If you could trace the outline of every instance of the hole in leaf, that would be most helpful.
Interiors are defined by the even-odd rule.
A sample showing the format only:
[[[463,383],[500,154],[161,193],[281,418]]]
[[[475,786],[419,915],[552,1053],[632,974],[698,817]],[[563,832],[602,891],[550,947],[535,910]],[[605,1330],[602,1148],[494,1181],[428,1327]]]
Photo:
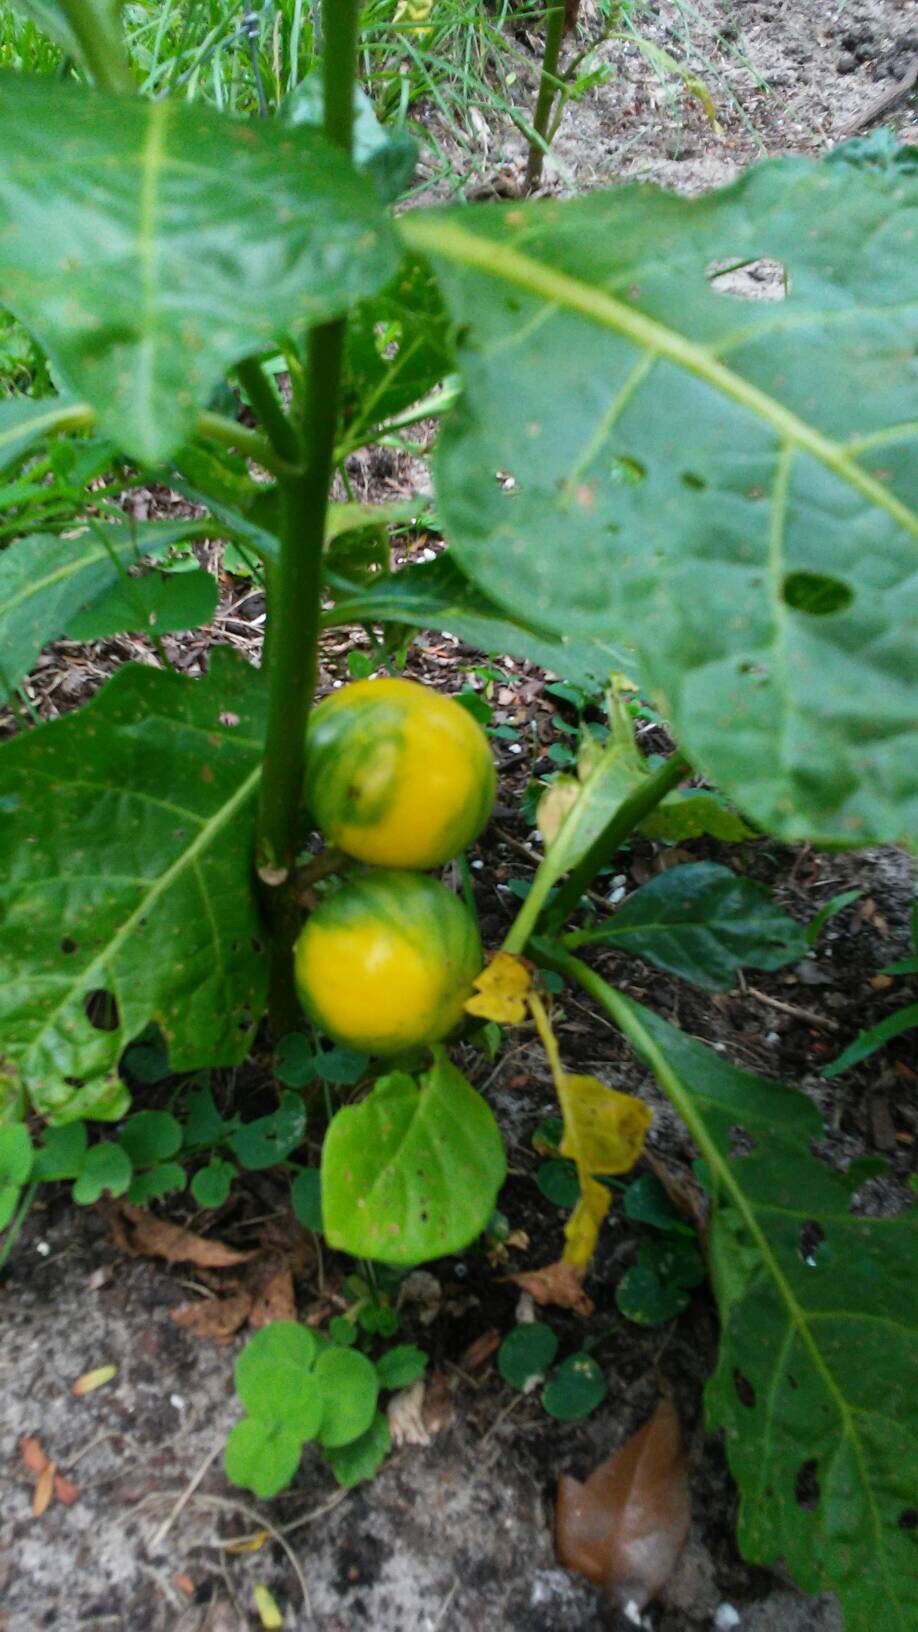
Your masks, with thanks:
[[[696,473],[691,471],[686,471],[681,473],[680,479],[683,485],[690,489],[700,491],[706,489],[707,485],[707,481],[702,477]]]
[[[251,937],[250,942],[251,948],[254,953],[259,954],[262,952],[263,948],[261,941],[256,937]]]
[[[799,1388],[799,1382],[795,1375],[789,1372],[786,1376],[786,1380],[789,1386],[790,1387],[795,1390]]]
[[[60,951],[66,955],[71,955],[78,951],[78,945],[70,936],[64,936],[60,942]]]
[[[84,1013],[93,1029],[104,1032],[113,1032],[119,1029],[120,1022],[117,1003],[113,994],[106,990],[99,988],[87,993],[83,1001]]]
[[[898,1519],[898,1527],[905,1531],[912,1531],[918,1528],[918,1509],[911,1508],[903,1510]]]
[[[729,1131],[729,1155],[733,1158],[749,1155],[756,1147],[757,1141],[743,1127],[733,1124]]]
[[[718,295],[747,300],[783,300],[790,291],[790,281],[787,267],[782,261],[770,257],[720,259],[710,264],[706,272],[710,289]]]
[[[809,1459],[802,1464],[798,1470],[795,1481],[795,1499],[798,1506],[811,1511],[817,1508],[820,1501],[821,1493],[816,1471],[817,1464],[815,1459]]]
[[[738,1368],[734,1368],[733,1379],[735,1391],[738,1399],[743,1406],[750,1409],[756,1405],[756,1395],[755,1390],[750,1382]]]
[[[230,711],[222,711],[219,716],[219,723],[225,727],[230,728],[237,727],[240,723],[240,716]]]
[[[853,602],[854,594],[849,585],[842,580],[823,574],[804,571],[798,571],[785,576],[782,587],[782,598],[790,608],[815,616],[828,616],[843,610]]]
[[[825,1238],[824,1232],[819,1224],[814,1221],[808,1221],[802,1226],[798,1243],[798,1251],[805,1264],[809,1267],[817,1267],[819,1260],[819,1248],[823,1245]]]

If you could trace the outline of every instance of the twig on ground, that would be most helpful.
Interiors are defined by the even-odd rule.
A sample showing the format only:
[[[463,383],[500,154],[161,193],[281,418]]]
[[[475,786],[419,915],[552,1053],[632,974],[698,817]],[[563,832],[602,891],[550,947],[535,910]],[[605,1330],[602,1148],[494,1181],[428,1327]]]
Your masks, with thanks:
[[[802,1021],[812,1026],[832,1031],[840,1030],[839,1024],[831,1018],[771,996],[753,987],[746,985],[744,989],[746,994],[765,1004]]]
[[[873,123],[913,89],[918,83],[918,55],[914,55],[903,77],[872,102],[847,125],[839,134],[837,139],[841,141],[853,136]]]

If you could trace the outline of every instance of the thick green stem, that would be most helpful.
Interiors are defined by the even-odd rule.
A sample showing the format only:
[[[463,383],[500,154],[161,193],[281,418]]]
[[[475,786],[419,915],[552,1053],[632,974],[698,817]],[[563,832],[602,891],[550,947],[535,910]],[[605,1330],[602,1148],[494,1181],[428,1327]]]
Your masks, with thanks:
[[[547,924],[552,928],[565,922],[600,869],[608,863],[632,832],[679,782],[691,774],[691,766],[677,751],[650,775],[623,801],[606,827],[571,873],[552,904]]]
[[[268,609],[270,632],[268,719],[256,838],[256,861],[270,933],[269,1019],[275,1036],[294,1027],[300,1017],[293,984],[292,949],[300,918],[294,872],[298,846],[306,719],[315,687],[321,606],[322,558],[337,425],[345,320],[338,320],[315,328],[309,334],[302,419],[298,437],[304,465],[301,474],[283,478],[284,520],[279,559],[270,576]],[[353,97],[359,0],[324,0],[324,39],[325,135],[349,154],[353,137]]]
[[[597,871],[608,861],[634,828],[691,769],[680,754],[674,754],[657,771],[646,777],[637,789],[622,801],[610,821],[562,887],[552,904],[548,918],[552,926],[562,923],[575,907]],[[529,893],[503,942],[503,951],[515,954],[522,953],[541,916],[557,872],[547,869],[543,860]]]
[[[547,135],[553,104],[561,86],[558,76],[558,66],[565,25],[565,7],[561,4],[548,13],[545,44],[539,90],[533,121],[534,130],[541,141],[530,141],[524,188],[527,193],[533,191],[541,179],[547,142]]]
[[[98,88],[117,94],[132,94],[136,89],[117,23],[108,24],[85,0],[59,0],[61,9],[79,46],[81,56]]]
[[[207,439],[236,450],[279,477],[295,477],[299,474],[298,467],[301,462],[297,444],[292,445],[296,457],[292,462],[287,460],[265,435],[234,420],[206,409],[198,414],[195,428],[197,434]]]

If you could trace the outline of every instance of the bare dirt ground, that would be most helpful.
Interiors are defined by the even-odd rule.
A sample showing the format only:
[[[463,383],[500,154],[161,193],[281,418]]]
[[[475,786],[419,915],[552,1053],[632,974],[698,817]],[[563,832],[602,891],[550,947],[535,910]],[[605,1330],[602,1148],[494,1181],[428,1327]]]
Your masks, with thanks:
[[[598,1308],[590,1320],[552,1311],[563,1354],[591,1340],[610,1387],[604,1405],[582,1424],[547,1418],[536,1396],[515,1395],[471,1346],[512,1324],[518,1296],[479,1249],[436,1265],[440,1311],[428,1326],[413,1306],[404,1311],[405,1337],[428,1350],[440,1400],[430,1446],[398,1449],[373,1483],[341,1493],[323,1464],[306,1457],[292,1489],[270,1504],[247,1500],[224,1479],[219,1452],[235,1414],[231,1371],[239,1339],[225,1345],[193,1338],[170,1318],[175,1305],[214,1293],[195,1270],[165,1269],[116,1247],[107,1218],[50,1193],[35,1210],[0,1285],[5,1339],[0,1364],[0,1448],[8,1485],[0,1519],[0,1629],[4,1632],[237,1632],[258,1626],[252,1588],[269,1586],[287,1628],[342,1632],[454,1632],[476,1623],[515,1632],[623,1632],[630,1623],[589,1584],[557,1567],[552,1544],[552,1499],[559,1472],[586,1473],[650,1415],[662,1381],[672,1389],[690,1446],[694,1520],[678,1574],[644,1620],[656,1632],[692,1632],[739,1625],[740,1632],[841,1632],[833,1601],[803,1599],[780,1573],[744,1564],[734,1543],[736,1497],[718,1441],[704,1434],[701,1390],[716,1353],[716,1315],[703,1287],[679,1319],[651,1330],[628,1324],[614,1307],[614,1285],[637,1251],[642,1229],[613,1214],[588,1286]],[[615,77],[565,114],[549,186],[585,188],[632,176],[694,190],[722,183],[762,152],[822,151],[905,70],[918,42],[918,7],[895,0],[698,0],[691,31],[693,66],[710,82],[723,134],[714,133],[697,103],[661,80],[634,49],[603,48],[620,63]],[[916,882],[909,863],[893,851],[831,857],[763,842],[732,851],[702,842],[688,847],[688,860],[716,855],[770,884],[787,909],[803,920],[840,889],[857,886],[862,899],[832,923],[814,958],[720,998],[694,992],[640,965],[606,965],[633,992],[743,1065],[806,1087],[821,1103],[835,1159],[880,1152],[892,1166],[871,1200],[882,1211],[901,1206],[918,1139],[917,1074],[907,1039],[829,1086],[816,1073],[852,1035],[906,999],[904,980],[891,991],[876,971],[908,950],[908,913]],[[514,908],[509,882],[530,876],[532,832],[517,812],[528,774],[548,769],[556,709],[536,671],[507,663],[494,715],[537,743],[531,762],[502,741],[499,813],[472,865],[485,941],[496,945]],[[544,1060],[523,1033],[494,1067],[470,1051],[463,1063],[492,1101],[508,1143],[511,1176],[500,1204],[513,1227],[531,1236],[507,1266],[520,1270],[556,1257],[564,1219],[536,1191],[531,1134],[554,1104]],[[650,1143],[677,1170],[692,1159],[683,1133],[609,1026],[579,1001],[565,1001],[561,1034],[566,1059],[616,1086],[646,1093],[657,1115]],[[241,1247],[257,1243],[270,1228],[290,1231],[283,1183],[262,1176],[240,1191],[214,1221],[172,1202],[169,1215]],[[76,704],[136,648],[109,642],[104,648],[57,648],[34,681],[35,702],[45,717]],[[263,607],[246,585],[225,580],[215,628],[174,645],[175,659],[194,673],[216,639],[256,652]],[[342,1267],[297,1238],[295,1288],[301,1318],[335,1302]],[[32,1518],[33,1485],[16,1446],[32,1433],[80,1494]],[[475,655],[440,636],[412,658],[411,673],[456,691]],[[489,130],[481,165],[493,175],[518,172],[520,145]],[[662,3],[649,34],[678,57],[686,50],[680,12]],[[259,1103],[269,1081],[267,1056],[219,1088]],[[661,864],[649,842],[631,852],[621,882],[628,888]],[[111,1382],[78,1400],[70,1390],[81,1373],[109,1363],[118,1369]],[[322,680],[343,676],[347,642],[339,634],[326,648]],[[917,129],[908,97],[887,120],[904,137]],[[401,480],[390,468],[363,472],[375,494]]]

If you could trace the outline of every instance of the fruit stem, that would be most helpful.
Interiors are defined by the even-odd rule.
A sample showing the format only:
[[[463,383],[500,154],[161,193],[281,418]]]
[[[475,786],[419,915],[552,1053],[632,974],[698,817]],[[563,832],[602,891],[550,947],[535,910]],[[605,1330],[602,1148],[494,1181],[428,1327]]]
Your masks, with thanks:
[[[315,688],[321,606],[322,558],[337,423],[346,319],[313,327],[308,337],[305,370],[306,387],[298,424],[289,421],[297,436],[303,465],[299,473],[282,477],[283,517],[278,564],[269,576],[269,694],[265,749],[256,834],[256,864],[270,936],[269,1019],[274,1036],[298,1027],[302,1019],[293,984],[292,947],[301,920],[293,881],[298,846],[306,719]],[[353,137],[353,89],[356,64],[359,0],[323,0],[324,61],[324,132],[329,139],[350,155]]]
[[[533,128],[539,140],[530,140],[526,172],[523,191],[528,194],[533,191],[541,179],[547,143],[547,133],[553,104],[561,86],[557,71],[565,25],[565,6],[560,3],[548,12],[545,43],[540,82],[533,122]]]

